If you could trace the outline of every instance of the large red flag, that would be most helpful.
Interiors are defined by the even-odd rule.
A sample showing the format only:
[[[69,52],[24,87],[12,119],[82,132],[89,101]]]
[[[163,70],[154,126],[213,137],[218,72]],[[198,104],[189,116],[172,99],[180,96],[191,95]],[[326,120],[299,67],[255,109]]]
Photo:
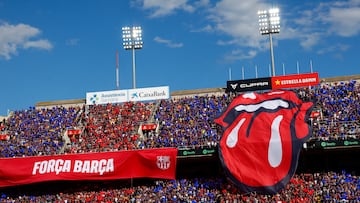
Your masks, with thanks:
[[[289,181],[295,172],[297,166],[300,150],[304,143],[311,135],[311,129],[309,123],[307,122],[313,106],[313,102],[308,102],[304,103],[293,91],[276,90],[260,94],[254,92],[239,95],[230,103],[228,108],[214,121],[224,127],[224,132],[219,145],[219,155],[223,166],[230,179],[244,192],[257,192],[265,194],[274,194],[284,187]]]

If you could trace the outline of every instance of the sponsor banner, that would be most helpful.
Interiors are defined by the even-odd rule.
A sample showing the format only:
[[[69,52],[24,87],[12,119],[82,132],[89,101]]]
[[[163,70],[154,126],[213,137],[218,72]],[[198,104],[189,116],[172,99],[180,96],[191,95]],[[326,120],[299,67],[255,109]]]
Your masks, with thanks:
[[[24,184],[28,184],[37,182],[63,180],[101,180],[118,179],[141,178],[145,177],[150,178],[175,179],[176,171],[176,156],[178,152],[177,148],[163,148],[159,149],[154,149],[136,150],[113,152],[63,155],[13,158],[0,158],[0,172],[1,176],[0,181],[0,187],[12,186]]]
[[[101,104],[116,103],[120,103],[128,101],[128,91],[126,90],[115,90],[113,91],[108,91],[96,92],[92,92],[86,93],[86,104],[88,105]]]
[[[319,84],[319,78],[318,73],[308,73],[306,74],[298,74],[281,76],[277,76],[271,77],[272,90],[273,89],[292,88],[308,86],[315,86]]]
[[[310,118],[316,118],[320,116],[321,115],[320,111],[312,111],[310,115]]]
[[[263,78],[249,79],[243,80],[227,81],[227,92],[241,92],[252,91],[263,90],[267,90],[271,89],[271,78],[269,77],[265,77],[267,78]]]
[[[217,154],[217,149],[215,148],[202,148],[198,149],[179,149],[178,154],[179,157],[193,156],[208,155],[212,155]]]
[[[342,140],[324,141],[312,141],[308,144],[309,148],[315,148],[328,149],[340,147],[360,147],[360,140],[358,139],[351,139],[347,140]]]
[[[141,126],[141,130],[145,131],[148,130],[156,130],[156,129],[158,126],[158,124],[142,124]]]
[[[0,134],[0,140],[6,141],[10,139],[10,136],[6,134]]]
[[[129,89],[128,92],[129,97],[129,101],[147,101],[152,100],[169,99],[170,97],[169,87],[167,86],[163,86],[161,87],[142,88],[136,89]]]
[[[118,103],[126,102],[131,101],[147,101],[165,99],[169,99],[170,97],[169,86],[161,86],[159,87],[142,88],[136,89],[120,90],[108,91],[96,92],[92,92],[86,93],[86,104],[89,105],[99,104]]]
[[[68,129],[67,132],[68,137],[69,136],[76,135],[80,135],[81,133],[81,129]]]

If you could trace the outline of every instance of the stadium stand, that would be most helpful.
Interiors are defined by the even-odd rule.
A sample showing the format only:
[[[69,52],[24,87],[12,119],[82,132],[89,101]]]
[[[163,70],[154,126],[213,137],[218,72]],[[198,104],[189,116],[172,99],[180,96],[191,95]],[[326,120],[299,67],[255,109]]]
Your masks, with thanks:
[[[4,133],[9,136],[9,140],[0,142],[1,153],[1,157],[15,157],[32,156],[51,155],[58,154],[62,151],[64,142],[63,139],[63,133],[65,129],[77,126],[78,111],[80,111],[80,107],[71,107],[67,108],[60,106],[47,109],[39,109],[31,108],[24,110],[14,111],[10,117],[5,122]]]
[[[92,105],[88,107],[86,115],[82,115],[83,119],[82,125],[85,128],[82,134],[76,139],[72,139],[72,144],[71,148],[67,150],[70,153],[98,152],[109,151],[139,149],[143,148],[138,132],[137,133],[140,124],[148,121],[154,105],[152,102],[146,103],[136,102],[138,103],[130,102],[120,104]]]
[[[313,130],[313,135],[300,159],[299,169],[285,189],[274,195],[243,194],[224,178],[218,160],[192,157],[185,157],[179,162],[177,180],[149,180],[95,181],[49,182],[0,189],[0,202],[192,202],[360,202],[360,185],[358,161],[344,170],[341,166],[333,167],[331,162],[323,165],[322,158],[327,152],[323,149],[316,150],[314,158],[322,167],[311,168],[311,156],[306,150],[320,141],[344,141],[360,140],[360,86],[359,81],[346,78],[323,79],[321,84],[316,87],[298,89],[296,90],[303,100],[315,101],[314,115],[311,119]],[[226,93],[220,88],[202,90],[174,92],[171,99],[144,103],[143,102],[85,106],[84,100],[76,100],[56,102],[41,102],[29,109],[14,111],[0,122],[0,131],[0,158],[97,152],[169,147],[177,147],[181,149],[215,149],[221,137],[222,129],[212,121],[229,103],[235,95]],[[347,156],[359,155],[359,148],[353,149],[345,146],[340,150],[347,150]],[[156,124],[159,128],[144,131],[140,130],[141,125],[148,123]],[[331,151],[332,154],[341,154],[332,158],[342,159],[342,152],[338,151]],[[68,134],[73,129],[80,129],[74,134]]]
[[[208,202],[212,203],[219,202],[259,202],[263,203],[272,202],[287,202],[291,203],[300,202],[360,202],[359,181],[359,177],[342,171],[341,173],[331,172],[310,174],[306,173],[296,174],[291,180],[285,189],[274,195],[262,195],[254,193],[244,194],[239,191],[225,179],[221,177],[180,178],[175,180],[157,180],[139,181],[135,184],[131,184],[124,182],[90,182],[54,183],[32,186],[31,188],[21,187],[6,189],[0,193],[0,202],[55,202],[59,203],[80,202],[103,202],[107,203],[114,202],[188,202],[192,203],[199,202]]]

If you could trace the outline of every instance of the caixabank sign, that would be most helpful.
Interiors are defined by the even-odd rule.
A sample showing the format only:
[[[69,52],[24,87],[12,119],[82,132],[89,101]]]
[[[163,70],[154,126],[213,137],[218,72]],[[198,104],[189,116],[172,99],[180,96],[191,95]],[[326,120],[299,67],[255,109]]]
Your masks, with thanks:
[[[148,101],[155,100],[166,99],[170,98],[169,86],[161,86],[159,87],[155,87],[143,88],[123,90],[104,91],[98,92],[90,92],[86,93],[86,104],[88,105],[101,104],[116,103],[120,103],[130,101]]]
[[[169,88],[168,86],[165,86],[161,87],[146,88],[134,89],[129,89],[128,92],[129,97],[129,101],[144,101],[151,100],[168,99],[170,96],[169,92]]]

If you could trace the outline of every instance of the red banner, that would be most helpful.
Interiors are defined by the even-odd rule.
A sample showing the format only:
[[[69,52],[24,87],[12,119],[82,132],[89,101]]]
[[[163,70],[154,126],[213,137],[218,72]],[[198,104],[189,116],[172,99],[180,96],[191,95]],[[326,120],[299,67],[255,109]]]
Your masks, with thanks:
[[[280,76],[275,76],[271,78],[272,84],[272,89],[292,88],[299,87],[310,86],[314,86],[319,84],[319,78],[318,73],[309,73],[305,74],[299,74]]]
[[[6,134],[0,134],[0,140],[6,141],[10,139],[10,136]]]
[[[155,130],[157,128],[157,124],[143,124],[142,123],[141,128],[143,131],[150,130]]]
[[[81,130],[79,129],[68,129],[67,132],[68,136],[76,135],[80,135],[81,134]]]
[[[312,111],[310,115],[310,118],[316,118],[320,116],[320,112],[318,111]]]
[[[12,186],[46,181],[63,180],[100,180],[119,179],[140,178],[145,177],[150,178],[175,179],[176,171],[176,162],[177,148],[163,148],[157,149],[134,150],[113,152],[62,155],[14,158],[0,158],[0,187]]]

